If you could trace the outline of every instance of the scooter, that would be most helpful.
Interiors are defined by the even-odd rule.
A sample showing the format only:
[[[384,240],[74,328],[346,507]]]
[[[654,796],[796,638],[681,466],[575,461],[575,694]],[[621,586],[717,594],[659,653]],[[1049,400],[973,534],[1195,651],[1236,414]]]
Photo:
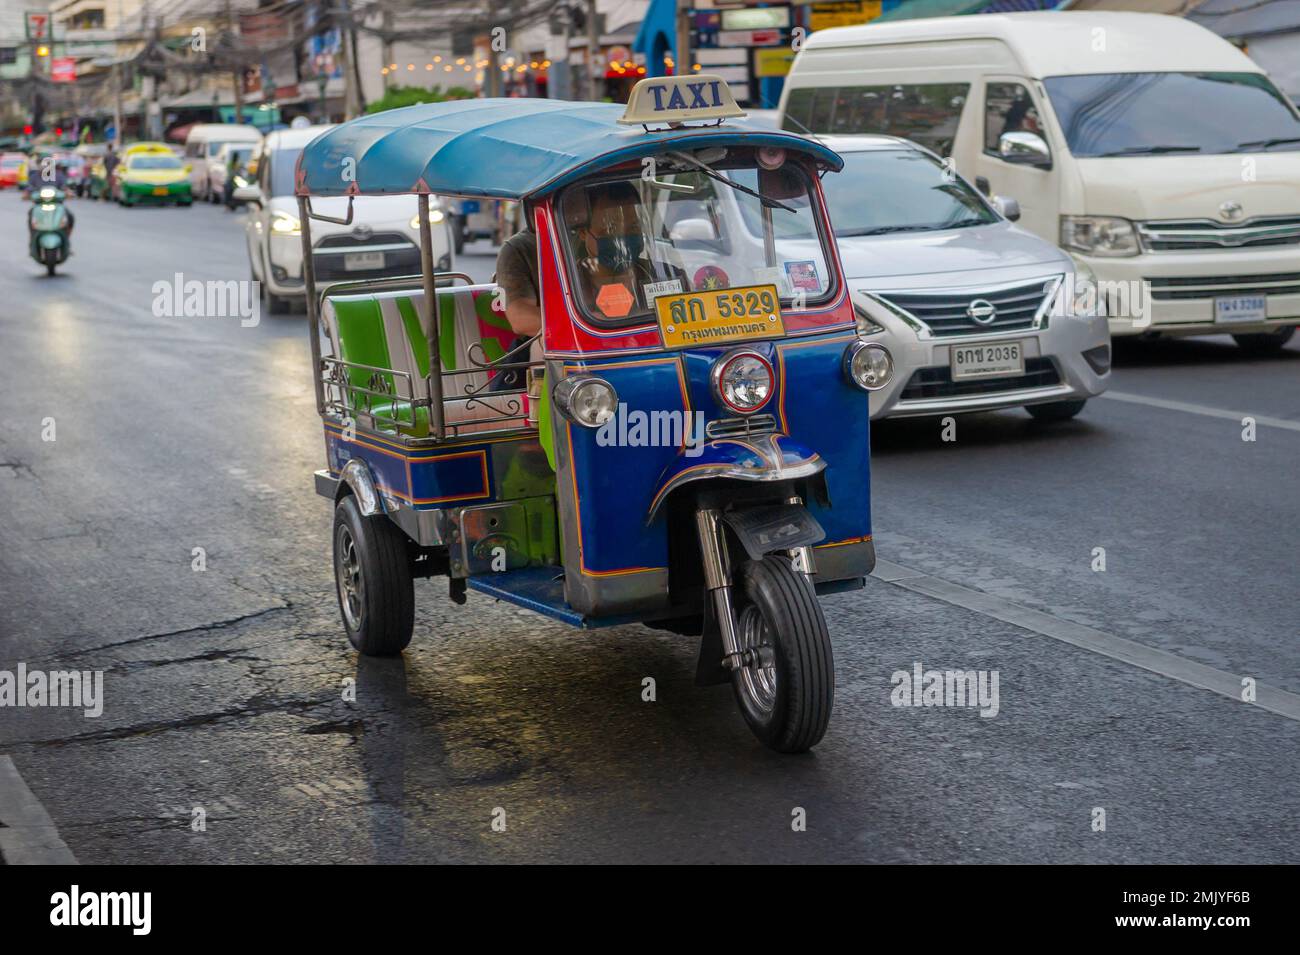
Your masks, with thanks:
[[[48,186],[33,191],[32,197],[34,204],[29,214],[30,254],[33,259],[46,267],[48,275],[54,275],[57,266],[65,262],[70,253],[71,218],[64,204],[65,194],[60,190]]]

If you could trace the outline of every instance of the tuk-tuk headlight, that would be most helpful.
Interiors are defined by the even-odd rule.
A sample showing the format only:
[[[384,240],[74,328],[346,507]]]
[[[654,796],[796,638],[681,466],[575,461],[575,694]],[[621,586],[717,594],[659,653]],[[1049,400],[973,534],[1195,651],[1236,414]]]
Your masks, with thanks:
[[[711,376],[715,395],[724,406],[737,414],[746,415],[755,413],[767,403],[773,391],[774,375],[771,365],[762,357],[753,351],[739,350],[723,355],[714,365]]]
[[[584,427],[597,428],[613,418],[617,410],[618,398],[614,387],[603,379],[588,375],[575,375],[561,380],[553,390],[555,406],[565,418]]]
[[[866,391],[874,391],[885,387],[892,379],[894,368],[892,358],[888,350],[879,343],[858,341],[849,346],[845,352],[843,362],[844,373],[851,382]]]

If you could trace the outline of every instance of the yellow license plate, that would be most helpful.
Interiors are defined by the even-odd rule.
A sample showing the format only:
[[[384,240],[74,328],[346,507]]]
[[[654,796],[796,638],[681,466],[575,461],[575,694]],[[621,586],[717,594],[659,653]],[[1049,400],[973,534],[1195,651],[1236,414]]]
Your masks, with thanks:
[[[153,190],[153,195],[158,196],[163,196],[167,195],[169,191],[167,187],[155,187]]]
[[[658,296],[655,300],[658,321],[665,348],[705,347],[711,345],[784,336],[785,332],[777,287],[771,284]]]

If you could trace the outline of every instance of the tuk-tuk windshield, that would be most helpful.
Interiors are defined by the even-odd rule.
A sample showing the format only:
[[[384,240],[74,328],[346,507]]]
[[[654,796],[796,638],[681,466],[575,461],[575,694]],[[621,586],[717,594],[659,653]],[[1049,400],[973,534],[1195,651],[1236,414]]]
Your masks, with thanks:
[[[738,157],[736,163],[710,162],[706,168],[661,157],[637,174],[577,184],[564,191],[560,203],[561,227],[567,243],[568,265],[583,311],[597,324],[617,326],[644,322],[653,318],[653,300],[660,295],[774,284],[786,306],[817,304],[832,295],[833,274],[814,204],[812,178],[799,164],[778,156],[765,158],[776,168],[760,169]]]

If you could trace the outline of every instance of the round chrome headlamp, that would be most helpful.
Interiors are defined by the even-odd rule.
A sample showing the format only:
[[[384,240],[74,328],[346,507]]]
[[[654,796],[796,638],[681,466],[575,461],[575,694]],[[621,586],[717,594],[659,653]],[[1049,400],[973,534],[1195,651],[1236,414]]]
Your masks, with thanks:
[[[614,387],[602,378],[588,375],[575,375],[561,380],[553,390],[555,406],[565,418],[584,427],[597,428],[613,418],[617,410],[618,398]]]
[[[738,350],[723,355],[714,364],[711,374],[714,393],[720,403],[730,410],[740,415],[751,415],[766,405],[774,390],[774,374],[771,365],[760,355],[752,351]]]
[[[843,365],[845,375],[852,383],[866,391],[874,391],[883,388],[892,380],[894,369],[892,358],[888,350],[881,343],[857,341],[849,346],[844,355]]]

